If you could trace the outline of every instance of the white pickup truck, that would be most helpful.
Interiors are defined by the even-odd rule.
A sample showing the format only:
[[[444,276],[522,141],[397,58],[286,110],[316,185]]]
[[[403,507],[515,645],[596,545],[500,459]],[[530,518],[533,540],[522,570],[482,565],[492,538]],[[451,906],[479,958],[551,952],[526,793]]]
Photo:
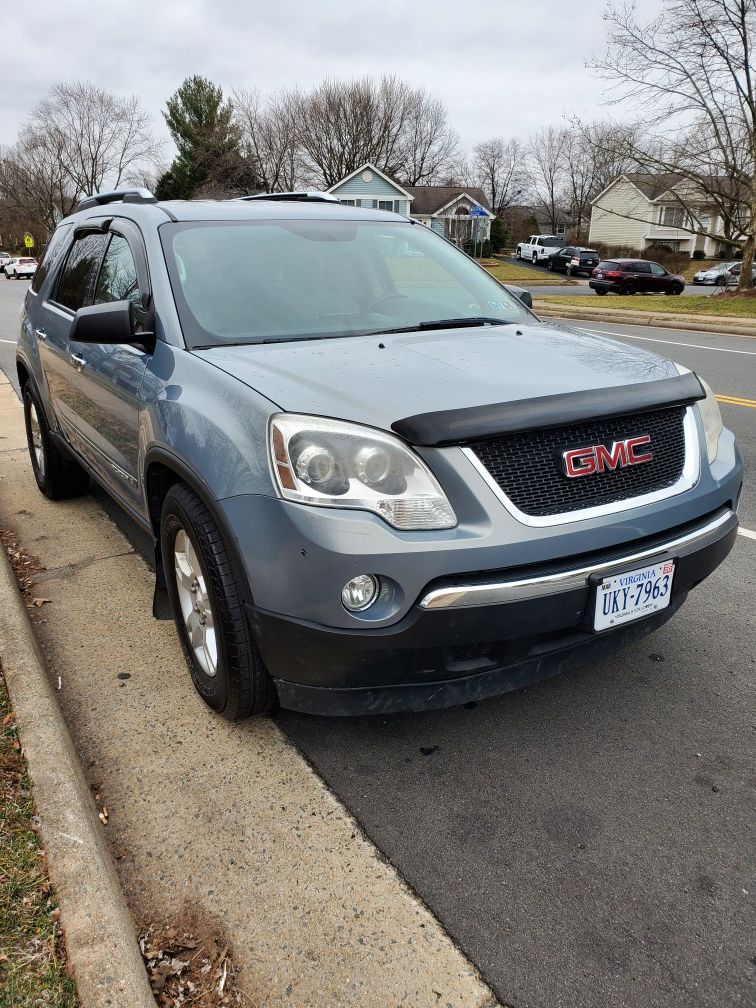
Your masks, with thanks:
[[[566,244],[564,238],[554,235],[532,235],[516,246],[516,258],[531,261],[535,264],[544,261],[557,249],[562,247]]]

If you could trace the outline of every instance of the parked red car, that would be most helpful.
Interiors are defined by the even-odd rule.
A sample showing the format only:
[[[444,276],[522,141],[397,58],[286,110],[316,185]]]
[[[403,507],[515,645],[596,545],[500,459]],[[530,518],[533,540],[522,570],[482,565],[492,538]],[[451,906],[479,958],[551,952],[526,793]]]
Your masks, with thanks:
[[[682,275],[669,273],[661,264],[644,260],[617,259],[601,261],[591,274],[589,285],[598,295],[604,295],[610,292],[620,294],[651,293],[673,295],[681,295],[685,287],[685,280]]]

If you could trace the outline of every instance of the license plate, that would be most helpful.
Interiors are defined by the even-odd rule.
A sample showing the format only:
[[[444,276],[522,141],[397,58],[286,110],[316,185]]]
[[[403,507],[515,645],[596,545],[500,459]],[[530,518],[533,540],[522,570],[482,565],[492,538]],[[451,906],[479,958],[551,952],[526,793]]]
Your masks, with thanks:
[[[599,632],[646,616],[669,606],[676,561],[666,560],[657,564],[604,578],[597,586],[594,619],[594,629]]]

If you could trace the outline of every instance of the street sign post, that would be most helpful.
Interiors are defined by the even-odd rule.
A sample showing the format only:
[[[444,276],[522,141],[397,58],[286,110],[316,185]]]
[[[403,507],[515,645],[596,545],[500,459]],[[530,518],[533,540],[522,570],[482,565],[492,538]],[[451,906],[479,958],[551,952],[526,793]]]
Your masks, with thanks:
[[[477,218],[474,222],[474,242],[473,246],[475,259],[480,257],[477,255],[479,242],[480,244],[480,250],[482,254],[482,241],[479,236],[480,234],[480,225],[479,218],[485,218],[489,215],[487,213],[480,205],[475,205],[470,210],[468,215],[472,218]]]
[[[24,244],[27,249],[33,248],[35,243],[33,236],[29,233],[25,233],[24,238]]]

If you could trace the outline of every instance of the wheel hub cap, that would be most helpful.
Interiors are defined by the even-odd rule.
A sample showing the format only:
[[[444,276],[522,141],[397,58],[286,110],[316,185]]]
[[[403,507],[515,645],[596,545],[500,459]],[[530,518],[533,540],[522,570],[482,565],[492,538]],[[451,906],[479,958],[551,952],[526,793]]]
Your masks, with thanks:
[[[217,674],[218,654],[214,615],[207,590],[205,574],[190,538],[184,530],[180,529],[176,536],[174,547],[174,561],[178,598],[191,648],[199,665],[207,675],[213,677]]]

